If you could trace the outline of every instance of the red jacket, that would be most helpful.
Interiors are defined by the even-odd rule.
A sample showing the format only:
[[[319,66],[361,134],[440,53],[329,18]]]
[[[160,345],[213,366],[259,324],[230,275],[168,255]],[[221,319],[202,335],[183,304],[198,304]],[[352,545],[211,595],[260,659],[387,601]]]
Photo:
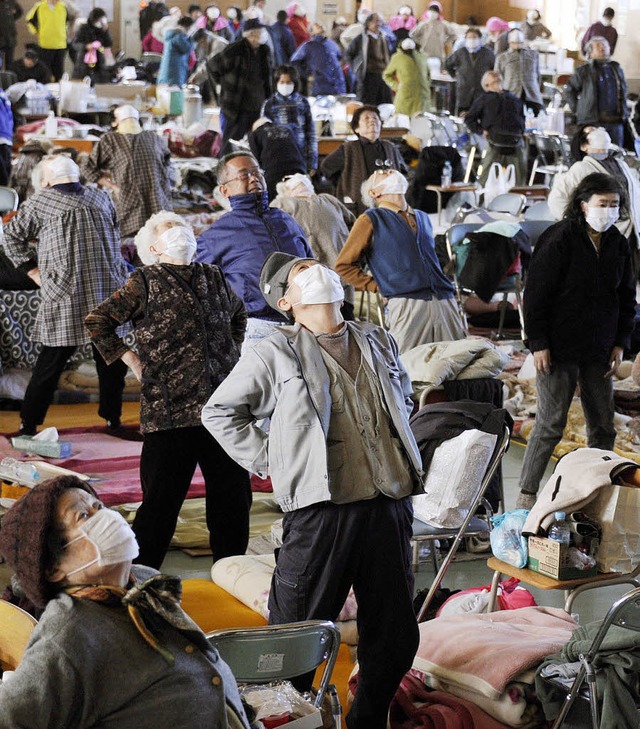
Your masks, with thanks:
[[[309,41],[311,37],[308,31],[308,19],[294,15],[288,19],[288,25],[295,39],[296,47],[299,47],[303,43]]]

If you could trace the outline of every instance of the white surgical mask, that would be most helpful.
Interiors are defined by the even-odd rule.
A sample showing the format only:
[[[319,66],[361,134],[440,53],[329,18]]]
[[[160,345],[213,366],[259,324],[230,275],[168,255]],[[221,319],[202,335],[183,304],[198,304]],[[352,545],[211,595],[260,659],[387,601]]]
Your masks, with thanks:
[[[315,264],[304,270],[295,276],[293,281],[301,290],[301,300],[292,306],[314,304],[326,304],[344,300],[344,292],[338,273],[320,264]]]
[[[165,231],[158,237],[158,241],[164,242],[165,246],[160,255],[164,254],[174,259],[190,263],[195,255],[197,248],[197,243],[193,231],[189,228],[180,225],[172,227]]]
[[[599,127],[591,131],[587,136],[587,141],[590,148],[608,151],[611,145],[611,139],[608,133],[605,129]]]
[[[376,191],[379,195],[396,194],[405,194],[408,188],[408,183],[405,177],[399,171],[393,171],[389,173],[375,173],[376,177],[371,189]]]
[[[606,152],[591,152],[590,151],[589,156],[598,161],[602,161],[607,159],[610,153]]]
[[[220,11],[217,7],[207,8],[206,14],[208,18],[209,19],[213,21],[217,20],[220,15]]]
[[[466,48],[471,52],[477,51],[480,47],[481,43],[480,39],[476,38],[469,38],[465,40]]]
[[[619,207],[596,207],[588,206],[588,211],[585,216],[586,221],[592,229],[598,232],[604,232],[614,225],[619,217]]]
[[[277,91],[283,96],[290,96],[293,92],[295,87],[293,83],[277,83]]]
[[[427,14],[429,20],[437,20],[440,16],[440,15],[437,11],[429,10]]]
[[[117,512],[107,508],[102,508],[86,520],[79,528],[81,535],[72,540],[66,545],[67,547],[82,539],[87,539],[94,547],[96,551],[96,557],[83,565],[67,573],[67,578],[94,565],[103,566],[115,565],[135,559],[139,554],[139,548],[132,529],[122,515]]]
[[[293,197],[308,197],[314,195],[315,191],[312,183],[309,177],[300,173],[293,174],[284,183],[286,194]]]
[[[531,24],[537,22],[538,17],[536,12],[535,11],[531,11],[527,13],[527,21]]]

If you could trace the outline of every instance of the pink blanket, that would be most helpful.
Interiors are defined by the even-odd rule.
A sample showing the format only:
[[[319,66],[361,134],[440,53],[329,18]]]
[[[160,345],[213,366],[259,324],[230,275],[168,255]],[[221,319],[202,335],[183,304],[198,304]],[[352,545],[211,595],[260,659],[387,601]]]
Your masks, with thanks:
[[[498,699],[509,682],[525,671],[539,664],[545,656],[556,653],[568,642],[577,624],[564,610],[547,607],[528,607],[487,614],[463,614],[442,617],[420,624],[420,642],[413,668],[451,683],[465,687],[490,698]]]
[[[13,449],[6,438],[0,436],[0,460],[7,455],[24,460],[45,460],[57,465],[92,477],[91,484],[106,505],[113,506],[142,500],[139,473],[139,466],[142,443],[125,440],[106,435],[101,427],[91,428],[72,428],[59,431],[60,439],[72,441],[72,455],[65,459],[44,459],[40,456],[26,456]],[[205,496],[204,480],[198,467],[192,481],[187,498],[196,498]]]

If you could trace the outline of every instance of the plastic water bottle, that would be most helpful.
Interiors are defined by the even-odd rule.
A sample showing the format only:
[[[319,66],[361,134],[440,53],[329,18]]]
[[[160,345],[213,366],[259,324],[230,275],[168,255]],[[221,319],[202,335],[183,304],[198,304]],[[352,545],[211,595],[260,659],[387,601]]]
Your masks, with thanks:
[[[45,121],[45,136],[48,138],[56,138],[58,133],[58,124],[57,119],[54,112],[50,111]]]
[[[41,476],[36,466],[32,463],[19,461],[16,458],[6,457],[0,461],[0,469],[8,476],[21,483],[25,483],[30,484],[39,480]]]
[[[569,526],[566,522],[566,514],[562,511],[557,511],[555,514],[555,520],[549,529],[548,534],[549,539],[559,542],[568,546],[570,543],[570,539],[571,531]]]
[[[452,183],[452,167],[451,162],[447,160],[444,165],[442,170],[441,181],[441,187],[450,187]]]

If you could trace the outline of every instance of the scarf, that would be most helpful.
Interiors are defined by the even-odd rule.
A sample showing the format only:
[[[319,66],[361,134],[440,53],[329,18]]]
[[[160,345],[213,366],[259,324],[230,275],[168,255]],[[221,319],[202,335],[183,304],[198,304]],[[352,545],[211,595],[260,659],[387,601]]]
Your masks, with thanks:
[[[124,606],[139,633],[152,648],[162,655],[172,667],[175,663],[175,657],[166,647],[162,645],[147,626],[145,619],[155,615],[164,620],[179,631],[188,633],[190,639],[203,651],[208,648],[208,643],[203,633],[193,620],[185,613],[180,604],[181,594],[181,582],[179,578],[165,575],[155,575],[143,581],[123,588],[109,585],[83,585],[67,588],[66,592],[74,598],[91,600],[110,607]]]

